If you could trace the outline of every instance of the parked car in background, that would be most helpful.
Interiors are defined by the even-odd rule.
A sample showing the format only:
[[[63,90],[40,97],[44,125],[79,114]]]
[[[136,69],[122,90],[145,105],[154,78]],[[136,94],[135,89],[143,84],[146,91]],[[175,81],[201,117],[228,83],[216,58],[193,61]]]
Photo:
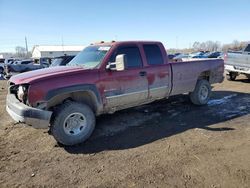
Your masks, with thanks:
[[[176,53],[172,54],[168,54],[168,59],[172,61],[174,61],[174,58],[181,55],[181,53]]]
[[[4,72],[4,65],[5,59],[1,58],[0,59],[0,74],[2,75]]]
[[[216,52],[212,52],[207,55],[208,58],[217,58],[222,55],[222,52],[217,52],[219,51]]]
[[[65,145],[73,145],[83,142],[89,138],[95,127],[95,116],[108,113],[113,113],[116,111],[152,102],[156,100],[168,98],[170,96],[188,93],[193,104],[198,105],[205,105],[209,100],[211,93],[211,84],[223,82],[224,63],[222,59],[191,60],[187,62],[176,62],[172,63],[168,60],[166,51],[161,42],[145,42],[129,41],[127,42],[118,42],[94,44],[87,47],[65,66],[59,66],[28,72],[11,77],[9,84],[9,89],[6,108],[11,117],[18,122],[25,122],[37,128],[50,128],[52,134],[57,141]]]
[[[249,43],[243,51],[233,52],[235,51],[230,51],[224,55],[225,65],[225,69],[227,72],[226,76],[228,80],[235,81],[238,75],[243,74],[247,76],[250,80],[250,45]]]
[[[39,63],[35,63],[35,60],[32,59],[28,60],[16,61],[11,64],[6,65],[5,72],[6,73],[5,77],[8,79],[12,76],[17,74],[26,72],[40,69],[49,67],[58,66],[64,66],[70,62],[74,57],[75,56],[70,56],[64,55],[66,56],[62,56],[54,58],[43,58],[39,60],[41,62]],[[52,62],[51,64],[49,63]]]
[[[52,63],[51,63],[50,67],[59,66],[64,66],[68,64],[75,56],[70,56],[64,55],[66,56],[55,57],[57,58],[52,59]]]
[[[31,60],[25,60],[13,62],[14,63],[5,65],[5,70],[6,78],[8,79],[12,76],[21,73],[26,72],[43,68],[49,67],[50,63],[49,65],[46,61],[43,61],[39,64],[35,64],[33,59],[29,59]]]
[[[188,60],[192,58],[189,54],[180,54],[176,56],[173,58],[173,61],[184,61]]]
[[[0,64],[4,63],[5,61],[5,59],[4,58],[0,58]]]
[[[15,61],[14,64],[17,65],[24,65],[33,64],[34,62],[34,60],[32,59],[24,59],[26,60]]]
[[[191,57],[195,59],[202,58],[208,58],[208,57],[207,53],[203,54],[199,54],[194,56]]]
[[[173,57],[177,57],[173,54],[168,54],[168,59],[171,60],[175,58]]]
[[[16,61],[19,61],[21,59],[13,58],[6,58],[4,63],[5,65],[12,64]]]
[[[219,58],[217,57],[221,56],[222,53],[220,52],[200,52],[202,53],[198,53],[197,55],[191,57],[194,58]]]
[[[177,52],[179,53],[175,53],[174,56],[177,56],[181,54],[182,53]]]
[[[201,56],[205,54],[205,52],[201,51],[197,52],[194,52],[189,54],[190,57],[192,58]]]

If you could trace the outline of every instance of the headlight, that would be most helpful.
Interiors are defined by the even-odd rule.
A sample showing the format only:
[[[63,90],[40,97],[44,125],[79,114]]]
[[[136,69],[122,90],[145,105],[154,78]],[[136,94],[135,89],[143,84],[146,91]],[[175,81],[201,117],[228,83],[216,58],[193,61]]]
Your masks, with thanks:
[[[17,96],[20,101],[24,103],[26,103],[27,99],[28,86],[26,85],[20,85],[18,88],[17,92]]]

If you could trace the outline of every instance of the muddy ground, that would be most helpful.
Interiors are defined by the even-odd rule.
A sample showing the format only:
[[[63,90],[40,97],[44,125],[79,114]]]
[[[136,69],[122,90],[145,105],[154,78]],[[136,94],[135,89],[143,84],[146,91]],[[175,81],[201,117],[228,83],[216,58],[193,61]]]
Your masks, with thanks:
[[[250,81],[242,77],[234,82],[225,81],[221,84],[215,85],[212,98],[207,106],[197,107],[191,104],[186,96],[180,96],[139,107],[118,112],[112,115],[106,115],[98,118],[96,130],[90,140],[83,144],[73,147],[62,147],[57,144],[51,135],[45,130],[36,130],[23,124],[14,124],[5,111],[6,82],[0,80],[0,187],[213,187],[250,187]]]

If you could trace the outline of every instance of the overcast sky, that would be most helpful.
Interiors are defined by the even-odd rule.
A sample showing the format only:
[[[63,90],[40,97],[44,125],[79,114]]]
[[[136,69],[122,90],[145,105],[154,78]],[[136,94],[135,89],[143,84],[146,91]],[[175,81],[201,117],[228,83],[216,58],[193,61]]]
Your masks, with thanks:
[[[0,52],[14,51],[16,46],[25,46],[24,38],[27,36],[29,49],[34,45],[66,45],[88,45],[90,42],[103,40],[107,41],[116,40],[158,40],[163,42],[167,48],[183,48],[188,47],[195,41],[205,41],[210,40],[219,41],[223,43],[229,43],[235,40],[250,40],[250,26],[249,22],[250,14],[250,0],[211,0],[207,1],[197,0],[126,0],[122,1],[116,0],[93,0],[89,1],[79,0],[14,0],[0,0]]]

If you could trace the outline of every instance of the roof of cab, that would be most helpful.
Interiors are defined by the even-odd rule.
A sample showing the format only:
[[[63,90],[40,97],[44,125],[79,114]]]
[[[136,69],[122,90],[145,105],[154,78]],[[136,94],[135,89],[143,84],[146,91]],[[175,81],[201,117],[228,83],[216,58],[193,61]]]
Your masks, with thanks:
[[[141,44],[141,43],[145,44],[149,43],[148,44],[156,43],[158,44],[162,42],[156,41],[113,41],[109,42],[99,41],[101,42],[97,42],[90,44],[93,45],[107,45],[111,46],[121,44]]]

